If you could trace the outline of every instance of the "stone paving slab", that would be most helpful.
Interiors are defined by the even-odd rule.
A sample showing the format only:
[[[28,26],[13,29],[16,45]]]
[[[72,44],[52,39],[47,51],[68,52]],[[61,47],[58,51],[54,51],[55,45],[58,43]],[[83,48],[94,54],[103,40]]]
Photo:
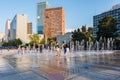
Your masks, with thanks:
[[[13,75],[9,75],[5,77],[0,77],[0,80],[25,80],[18,74],[13,74],[15,75],[11,74]]]
[[[31,71],[27,71],[25,72],[20,73],[20,74],[23,78],[25,80],[48,80],[42,76],[39,75]]]
[[[103,62],[100,62],[100,61],[96,63],[96,60],[89,59],[88,57],[84,57],[84,59],[81,57],[68,57],[64,56],[58,57],[52,54],[53,55],[48,55],[46,56],[45,54],[39,55],[29,54],[31,55],[25,54],[27,55],[9,54],[11,55],[6,54],[8,55],[0,56],[0,80],[120,80],[120,66],[116,64],[120,62],[113,59],[110,61],[106,59],[101,59]],[[105,62],[107,62],[107,65],[106,63],[102,63]]]

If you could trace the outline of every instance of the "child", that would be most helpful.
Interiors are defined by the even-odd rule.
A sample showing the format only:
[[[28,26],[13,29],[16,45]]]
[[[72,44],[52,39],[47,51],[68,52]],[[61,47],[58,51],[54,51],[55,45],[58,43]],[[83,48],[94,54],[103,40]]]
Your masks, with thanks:
[[[57,46],[56,53],[57,51],[57,56],[60,56],[60,51],[61,53],[59,46]]]
[[[66,46],[66,56],[70,55],[69,54],[69,48],[70,47]]]
[[[66,44],[64,44],[63,47],[64,50],[64,54],[66,54]]]

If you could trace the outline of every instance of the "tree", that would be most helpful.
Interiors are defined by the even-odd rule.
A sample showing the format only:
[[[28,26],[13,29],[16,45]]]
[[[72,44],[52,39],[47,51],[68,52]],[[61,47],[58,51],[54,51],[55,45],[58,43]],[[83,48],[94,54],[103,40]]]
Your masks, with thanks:
[[[40,38],[38,34],[34,34],[29,36],[30,42],[30,43],[35,44],[39,44],[40,40]]]
[[[93,32],[93,27],[88,27],[88,31],[91,35]]]
[[[12,42],[13,45],[17,47],[22,44],[22,41],[18,38],[19,39],[14,39]]]
[[[88,29],[86,29],[86,26],[82,26],[81,31],[80,31],[79,27],[78,29],[73,31],[72,34],[72,40],[75,41],[82,41],[83,40],[88,41],[89,39],[94,40],[90,38],[94,38],[92,36],[93,28],[92,27],[88,27]]]
[[[48,38],[48,45],[51,46],[51,44],[55,46],[56,44],[56,38]]]
[[[42,38],[40,42],[40,44],[45,44],[45,38]]]
[[[89,37],[92,35],[88,32],[87,32],[84,34],[87,40],[89,40]]]
[[[15,39],[8,42],[5,42],[1,45],[7,47],[9,46],[13,46],[17,47],[22,44],[22,41],[18,38],[19,39]]]
[[[98,41],[100,38],[101,37],[105,38],[109,38],[112,37],[113,38],[117,36],[116,34],[115,34],[117,30],[117,26],[115,25],[117,25],[116,21],[113,17],[109,16],[108,16],[104,18],[100,21],[99,22],[97,36]]]
[[[84,27],[83,25],[81,29],[83,34],[84,33],[86,32],[86,25]]]
[[[86,31],[85,35],[87,39],[88,40],[92,40],[93,41],[92,37],[93,39],[92,35],[93,31],[93,28],[92,27],[88,27],[87,32]]]
[[[72,40],[75,41],[83,41],[81,40],[86,39],[84,33],[81,32],[79,28],[78,29],[73,31],[72,34]]]
[[[115,45],[117,50],[120,50],[120,38],[116,38],[115,41]]]

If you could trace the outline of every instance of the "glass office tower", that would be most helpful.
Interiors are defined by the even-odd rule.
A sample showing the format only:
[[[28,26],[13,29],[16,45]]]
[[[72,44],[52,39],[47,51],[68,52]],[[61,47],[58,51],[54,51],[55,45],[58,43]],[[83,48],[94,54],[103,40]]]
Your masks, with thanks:
[[[96,37],[97,37],[97,36],[96,32],[98,31],[99,20],[100,22],[104,17],[108,16],[112,16],[117,22],[117,26],[118,30],[117,33],[119,38],[120,36],[120,4],[118,4],[114,6],[113,5],[112,9],[111,9],[107,11],[97,15],[93,17],[93,27],[94,25],[93,36]]]
[[[48,2],[39,2],[41,3],[37,3],[37,33],[39,34],[43,34],[44,32],[43,33],[44,27],[44,10],[47,8],[49,8],[49,6]]]

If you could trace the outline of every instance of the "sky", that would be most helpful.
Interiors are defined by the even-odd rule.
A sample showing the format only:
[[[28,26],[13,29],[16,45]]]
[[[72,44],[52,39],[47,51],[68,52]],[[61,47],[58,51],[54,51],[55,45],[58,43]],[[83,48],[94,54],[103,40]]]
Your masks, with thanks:
[[[12,20],[15,15],[18,14],[27,14],[28,16],[28,21],[31,21],[33,24],[33,33],[36,33],[37,29],[36,31],[37,14],[36,16],[37,12],[36,14],[37,7],[37,3],[39,2],[48,1],[48,2],[51,6],[51,8],[58,7],[63,7],[65,11],[65,23],[66,31],[70,31],[81,27],[83,25],[87,25],[85,26],[92,27],[93,25],[93,16],[99,14],[108,10],[112,8],[111,7],[115,5],[120,3],[120,0],[1,0],[0,5],[0,33],[4,33],[5,31],[5,24],[7,19],[11,19]]]

